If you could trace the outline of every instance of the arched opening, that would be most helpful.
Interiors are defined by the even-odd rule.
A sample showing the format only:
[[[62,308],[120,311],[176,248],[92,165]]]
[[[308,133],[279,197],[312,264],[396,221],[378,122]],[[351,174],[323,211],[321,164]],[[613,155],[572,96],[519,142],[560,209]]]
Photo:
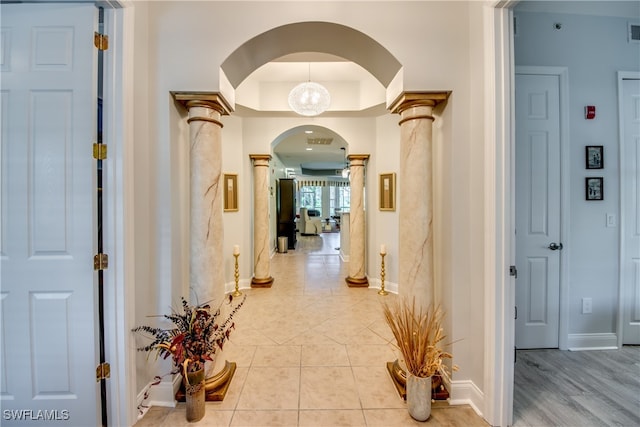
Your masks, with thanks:
[[[270,61],[288,54],[300,52],[317,52],[330,54],[350,60],[358,64],[371,73],[383,86],[388,87],[402,67],[395,57],[379,43],[365,34],[352,28],[343,25],[327,22],[300,22],[281,26],[265,32],[249,40],[237,49],[222,63],[221,68],[233,88],[237,88],[253,71]]]
[[[382,45],[364,33],[343,25],[327,22],[302,22],[281,26],[265,32],[249,40],[237,48],[221,65],[219,86],[222,94],[234,108],[237,102],[241,107],[248,107],[255,111],[278,113],[289,111],[285,96],[294,82],[314,79],[329,83],[333,101],[328,112],[356,113],[367,116],[385,114],[386,109],[402,90],[402,67],[399,61]],[[259,74],[258,82],[248,83]],[[373,109],[376,104],[384,108]]]
[[[304,186],[306,200],[300,200],[300,185],[296,185],[295,215],[300,215],[300,208],[308,208],[320,218],[322,225],[315,225],[318,232],[336,230],[341,220],[341,211],[350,206],[344,200],[350,200],[348,179],[342,177],[342,170],[346,168],[348,151],[345,139],[330,129],[334,125],[319,123],[325,118],[337,118],[344,121],[353,117],[369,119],[367,136],[360,130],[352,130],[358,141],[354,146],[354,151],[365,156],[359,160],[359,170],[364,171],[366,160],[375,149],[376,118],[389,114],[388,107],[401,86],[402,70],[400,62],[382,45],[364,33],[343,25],[327,22],[301,22],[277,27],[254,37],[241,45],[220,65],[220,90],[239,117],[246,117],[245,124],[257,118],[270,120],[282,117],[295,117],[294,124],[271,141],[273,157],[270,187],[272,192],[270,211],[273,218],[278,215],[276,180],[292,174],[304,181],[312,180],[321,185]],[[332,94],[332,104],[327,112],[317,118],[303,119],[290,111],[285,98],[293,86],[312,77],[326,86]],[[366,259],[364,217],[362,213],[358,218],[360,239],[357,274],[362,286],[366,284]],[[271,248],[277,248],[278,226],[272,217],[269,226]],[[370,199],[362,194],[365,183],[360,179],[358,196],[366,202]],[[293,240],[295,235],[289,234],[290,248],[294,247]],[[349,253],[342,253],[344,259],[349,257]],[[317,133],[312,136],[304,131]],[[280,167],[273,167],[274,160]],[[342,247],[338,241],[335,247]],[[285,145],[289,151],[284,153]]]
[[[300,125],[289,129],[278,136],[271,144],[273,163],[278,165],[271,177],[271,186],[277,189],[280,179],[295,178],[293,209],[296,217],[296,235],[294,244],[289,244],[290,248],[298,248],[307,253],[341,256],[342,260],[348,260],[348,244],[344,246],[340,243],[348,241],[348,226],[341,229],[343,216],[350,208],[350,185],[348,177],[348,142],[338,133],[326,127],[317,125]],[[273,198],[272,212],[276,213],[275,218],[271,221],[273,238],[281,237],[278,226],[281,198]],[[347,236],[340,230],[346,230]]]

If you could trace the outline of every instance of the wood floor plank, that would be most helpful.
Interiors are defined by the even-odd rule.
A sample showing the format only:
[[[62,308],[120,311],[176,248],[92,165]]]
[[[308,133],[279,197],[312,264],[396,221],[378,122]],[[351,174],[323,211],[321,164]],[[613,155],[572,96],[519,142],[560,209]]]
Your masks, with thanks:
[[[537,426],[617,426],[640,427],[640,346],[625,346],[619,350],[607,350],[574,352],[551,349],[537,350],[518,350],[514,374],[514,426],[522,427]]]
[[[611,410],[611,401],[604,400],[602,396],[590,395],[584,395],[580,396],[576,396],[572,398],[591,413],[598,417],[606,426],[634,426],[638,425],[638,420],[629,415],[626,411]]]

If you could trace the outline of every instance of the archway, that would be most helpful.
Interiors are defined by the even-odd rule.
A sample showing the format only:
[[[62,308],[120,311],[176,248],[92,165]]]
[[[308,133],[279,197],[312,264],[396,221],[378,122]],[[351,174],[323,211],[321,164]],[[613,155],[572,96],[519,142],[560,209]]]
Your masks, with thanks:
[[[364,186],[364,162],[370,155],[348,155],[348,143],[340,134],[326,127],[306,124],[292,127],[276,137],[271,144],[274,163],[270,186],[276,189],[276,197],[272,197],[271,211],[275,213],[275,221],[271,221],[272,242],[276,237],[287,237],[289,249],[308,249],[310,241],[316,242],[335,241],[330,252],[334,255],[340,255],[343,261],[349,260],[346,282],[350,286],[369,286],[365,271],[365,237],[363,200]],[[342,225],[338,241],[333,236],[325,235],[326,227],[332,232],[331,222]],[[351,207],[352,197],[355,202],[353,213]]]
[[[448,98],[449,91],[403,93],[402,88],[402,67],[398,60],[382,45],[364,33],[343,25],[326,22],[311,21],[288,24],[264,32],[245,42],[222,62],[220,70],[220,88],[228,92],[231,106],[235,106],[236,89],[255,71],[269,62],[287,55],[312,52],[340,57],[358,64],[375,78],[384,89],[386,109],[401,115],[401,163],[398,168],[403,184],[400,188],[400,206],[404,205],[410,209],[399,209],[402,239],[404,243],[399,249],[399,278],[408,296],[415,295],[422,304],[428,304],[433,298],[433,270],[432,201],[432,175],[431,160],[433,108]],[[370,156],[354,158],[358,170],[364,175],[364,165]],[[260,96],[261,89],[257,86],[251,96]],[[362,280],[363,286],[366,280],[363,267]],[[261,218],[258,223],[263,224],[269,220]],[[260,109],[261,114],[273,110]],[[417,203],[415,193],[420,195]]]
[[[239,47],[222,63],[221,68],[231,86],[235,89],[254,71],[271,60],[293,53],[302,52],[320,52],[335,55],[357,63],[372,74],[386,89],[402,68],[398,60],[385,48],[379,43],[365,34],[352,28],[343,25],[327,22],[318,22],[312,21],[284,25],[265,32],[249,40]]]
[[[405,289],[411,290],[415,288],[414,283],[423,280],[428,286],[421,287],[418,291],[427,288],[431,289],[433,271],[428,269],[413,269],[414,265],[428,265],[420,262],[424,259],[432,259],[433,241],[430,234],[431,228],[432,199],[431,172],[431,146],[432,140],[431,123],[434,119],[433,109],[437,104],[446,100],[449,92],[423,92],[406,94],[393,98],[393,102],[388,102],[389,87],[401,88],[402,84],[396,84],[401,77],[401,68],[393,56],[386,56],[388,60],[398,66],[392,70],[397,70],[396,74],[389,73],[386,78],[382,77],[386,83],[388,108],[393,112],[401,115],[400,125],[402,129],[400,140],[402,147],[408,147],[412,149],[414,154],[409,156],[401,154],[400,171],[407,170],[416,171],[407,175],[404,181],[405,185],[401,188],[401,195],[413,194],[417,193],[416,189],[424,190],[420,193],[425,195],[403,205],[401,197],[401,205],[413,207],[404,211],[416,213],[412,215],[405,214],[406,220],[398,221],[402,226],[403,233],[417,237],[408,244],[404,242],[403,250],[412,256],[404,257],[410,261],[402,264],[401,270],[413,273],[403,285],[407,285]],[[263,59],[244,64],[242,60],[243,55],[238,55],[237,72],[240,77],[231,81],[225,86],[221,82],[221,87],[226,87],[233,94],[233,88],[241,82],[243,74],[270,58],[288,52],[282,49],[272,38],[267,38],[262,41],[267,43],[267,47],[276,45],[269,55],[263,55]],[[376,53],[380,53],[379,44],[355,30],[348,29],[348,34],[353,35],[356,45],[364,38]],[[265,132],[262,128],[258,137],[254,137],[254,141],[263,141],[262,143],[246,144],[252,147],[260,147],[263,154],[264,150]],[[361,181],[363,176],[364,162],[370,156],[363,155],[352,160],[357,161]],[[302,52],[309,48],[296,47],[298,39],[289,35],[286,40],[292,43],[287,48],[293,52],[298,48]],[[326,47],[320,51],[334,54],[341,51],[333,44],[330,48]],[[219,116],[211,117],[211,121],[207,115],[201,121],[209,123],[219,123]],[[231,74],[230,68],[220,70],[224,75]],[[250,156],[261,156],[262,162],[267,155],[258,153]],[[265,195],[269,192],[268,188],[264,187],[260,190]],[[219,103],[210,105],[210,109],[215,110]],[[428,250],[418,250],[417,243]],[[224,111],[218,111],[218,115],[223,115]],[[212,135],[219,135],[218,129]],[[247,141],[242,134],[243,143]],[[197,97],[203,94],[192,94]],[[314,38],[310,43],[317,42]],[[356,59],[362,59],[355,54]],[[245,43],[242,47],[249,47]],[[399,259],[403,260],[402,253]],[[291,24],[297,28],[297,24]],[[194,128],[194,134],[198,130]],[[235,104],[231,101],[230,106]],[[344,44],[344,40],[339,41]],[[226,60],[223,65],[227,64]]]
[[[381,89],[378,104],[388,106],[395,96],[390,94],[389,87],[401,88],[402,68],[400,62],[382,45],[367,35],[350,27],[334,23],[310,21],[284,25],[270,30],[258,35],[241,45],[221,64],[220,83],[221,92],[235,108],[237,89],[254,72],[269,62],[288,55],[311,52],[334,56],[357,64],[373,77]],[[347,282],[351,286],[368,286],[365,270],[365,238],[363,195],[365,164],[370,155],[364,154],[353,159],[357,179],[358,215],[352,215],[350,220],[358,223],[357,227],[350,227],[350,231],[359,230],[355,234],[354,242],[361,242],[351,249],[356,251],[359,255],[350,261],[357,269],[351,267]],[[254,253],[258,252],[263,253],[266,248],[263,230],[268,219],[265,215],[254,212]],[[333,169],[342,168],[346,158],[346,142],[340,146],[344,151],[336,151],[337,158],[333,162]],[[295,126],[280,136],[272,144],[271,148],[297,131]],[[264,199],[266,189],[254,188],[254,200]],[[265,280],[273,281],[267,273],[269,267],[259,268],[264,272]],[[269,224],[271,241],[275,241],[272,224]],[[329,211],[322,214],[326,217],[336,215]],[[259,261],[257,257],[253,265],[257,269]],[[381,113],[388,114],[385,108]],[[272,182],[270,189],[276,187]],[[273,205],[272,212],[277,211]],[[261,265],[267,262],[262,260]]]

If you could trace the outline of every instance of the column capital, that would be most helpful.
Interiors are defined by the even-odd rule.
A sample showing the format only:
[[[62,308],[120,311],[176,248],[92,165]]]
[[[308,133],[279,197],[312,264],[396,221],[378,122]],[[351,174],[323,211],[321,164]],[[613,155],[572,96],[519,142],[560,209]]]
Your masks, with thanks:
[[[352,154],[347,156],[347,159],[351,162],[358,162],[358,164],[355,164],[356,166],[365,164],[363,163],[368,160],[370,156],[369,154]]]
[[[393,113],[400,114],[408,108],[424,106],[433,107],[448,99],[448,98],[452,91],[423,91],[419,92],[404,92],[397,97],[390,105],[389,110]]]
[[[270,154],[250,154],[249,156],[252,161],[254,162],[254,166],[268,166],[271,159],[272,158]]]
[[[207,107],[215,110],[222,115],[228,115],[234,111],[230,104],[227,101],[219,92],[195,92],[173,91],[171,93],[176,101],[177,101],[188,109],[192,107]]]

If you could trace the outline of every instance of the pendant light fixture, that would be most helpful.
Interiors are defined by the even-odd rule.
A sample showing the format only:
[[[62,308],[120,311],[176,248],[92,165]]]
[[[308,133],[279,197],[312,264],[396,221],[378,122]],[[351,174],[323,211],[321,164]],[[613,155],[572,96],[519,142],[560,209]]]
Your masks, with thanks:
[[[339,148],[342,150],[343,150],[344,156],[344,163],[345,165],[343,169],[341,174],[342,176],[342,178],[349,178],[350,176],[350,166],[348,160],[347,161],[346,148],[344,147]]]
[[[309,80],[299,84],[293,88],[289,94],[288,103],[292,110],[298,114],[305,116],[316,116],[322,113],[328,109],[330,104],[330,95],[327,89],[319,83],[311,82],[310,75],[310,62],[309,65]]]

